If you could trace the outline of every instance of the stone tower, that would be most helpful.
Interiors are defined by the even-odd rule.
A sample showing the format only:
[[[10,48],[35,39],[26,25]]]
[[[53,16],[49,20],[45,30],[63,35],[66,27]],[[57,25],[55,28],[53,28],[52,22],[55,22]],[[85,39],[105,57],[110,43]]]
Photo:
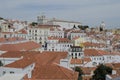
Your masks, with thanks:
[[[105,24],[103,20],[100,25],[100,31],[104,31],[105,29]]]
[[[47,24],[47,21],[49,20],[47,20],[45,15],[40,15],[42,16],[38,16],[37,19],[38,24]]]

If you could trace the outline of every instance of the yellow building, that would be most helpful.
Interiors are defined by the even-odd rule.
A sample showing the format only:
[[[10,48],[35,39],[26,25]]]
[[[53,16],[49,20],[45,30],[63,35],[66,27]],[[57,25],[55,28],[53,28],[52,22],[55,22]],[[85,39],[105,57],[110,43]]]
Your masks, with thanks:
[[[74,47],[75,46],[81,46],[82,47],[83,46],[82,43],[86,42],[85,38],[75,37],[73,40]]]

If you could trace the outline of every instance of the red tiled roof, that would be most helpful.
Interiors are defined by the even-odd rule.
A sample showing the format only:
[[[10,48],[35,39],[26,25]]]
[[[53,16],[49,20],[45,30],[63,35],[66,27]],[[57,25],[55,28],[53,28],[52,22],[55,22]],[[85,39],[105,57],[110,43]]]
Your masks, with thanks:
[[[26,51],[36,49],[41,47],[39,44],[32,41],[27,42],[20,43],[12,44],[6,44],[0,45],[0,50],[5,51],[18,51],[25,50]]]
[[[81,37],[77,36],[79,37],[74,37],[73,40],[79,39]]]
[[[17,58],[24,57],[32,55],[33,56],[41,52],[38,51],[9,51],[5,53],[0,55],[0,57],[7,58]]]
[[[20,58],[21,56],[21,59],[9,64],[5,65],[5,67],[18,68],[24,68],[33,63],[35,63],[35,57],[38,53],[39,54],[41,53],[38,51],[11,51],[7,52],[1,55],[0,57],[9,58]]]
[[[82,76],[82,80],[91,80],[92,78],[92,76]]]
[[[71,59],[70,63],[73,64],[83,64],[83,60],[81,59]]]
[[[4,38],[0,38],[0,42],[5,42],[7,40]]]
[[[18,37],[13,37],[9,38],[0,38],[0,42],[11,42],[21,40],[26,40],[24,38]]]
[[[63,67],[53,64],[51,65],[42,65],[38,67],[35,68],[33,72],[33,79],[37,79],[48,80],[54,80],[52,79],[61,80],[70,80],[74,79],[77,80],[78,76],[78,73]]]
[[[47,40],[58,40],[59,38],[52,36],[47,38],[49,39]]]
[[[29,65],[30,65],[34,63],[34,59],[30,59],[29,57],[25,57],[25,58],[18,60],[10,64],[5,65],[5,67],[18,68],[24,68],[28,66]]]
[[[2,34],[13,34],[13,32],[2,32]]]
[[[28,32],[24,29],[22,29],[17,32],[23,34],[28,34]]]
[[[39,64],[43,65],[55,63],[59,63],[58,64],[60,63],[60,59],[62,59],[66,58],[68,53],[66,52],[53,52],[45,51],[43,52],[41,53],[43,54],[37,54],[39,55],[35,57],[36,61],[36,64],[41,65]]]
[[[83,58],[83,61],[86,62],[90,62],[91,60],[91,58],[88,58],[87,57]]]
[[[69,43],[71,41],[67,38],[59,38],[59,43]]]
[[[86,75],[91,75],[91,73],[97,68],[95,67],[80,67],[85,75],[88,74]]]
[[[85,56],[100,56],[110,54],[107,52],[102,50],[90,49],[85,49],[84,52]]]
[[[13,51],[15,52],[12,51],[10,51],[5,53],[1,55],[0,56],[0,57],[7,58],[21,58],[19,57],[23,56],[22,52],[18,51]]]
[[[105,44],[99,43],[94,43],[86,42],[82,44],[86,47],[105,47]]]
[[[53,52],[45,51],[41,53],[33,51],[25,51],[21,54],[23,55],[24,53],[23,59],[18,60],[12,63],[5,66],[5,67],[18,68],[24,68],[33,63],[35,63],[35,67],[32,73],[32,78],[30,80],[47,80],[52,79],[50,80],[55,79],[66,80],[70,80],[74,79],[77,80],[78,76],[78,73],[68,69],[60,66],[54,63],[58,63],[59,65],[60,59],[66,58],[64,57],[67,57],[67,52]],[[25,80],[29,80],[28,78],[25,78]],[[15,53],[17,54],[18,53],[14,52]],[[34,54],[37,53],[39,54]],[[19,50],[18,54],[19,52],[20,52]]]
[[[77,59],[73,58],[75,59],[71,59],[70,63],[73,64],[84,64],[84,62],[90,62],[92,60],[89,58]]]

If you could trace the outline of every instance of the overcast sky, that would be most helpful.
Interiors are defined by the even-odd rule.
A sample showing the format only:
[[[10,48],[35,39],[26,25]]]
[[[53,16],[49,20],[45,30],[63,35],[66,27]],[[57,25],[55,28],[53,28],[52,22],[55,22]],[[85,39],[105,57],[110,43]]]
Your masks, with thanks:
[[[40,16],[43,12],[48,18],[52,18],[54,17],[60,19],[68,20],[73,21],[78,21],[82,23],[83,23],[83,25],[95,26],[99,26],[102,21],[103,21],[107,24],[106,25],[107,28],[112,27],[120,27],[120,0],[0,0],[0,17],[12,19],[26,20],[29,21],[36,21],[36,18],[39,14]]]

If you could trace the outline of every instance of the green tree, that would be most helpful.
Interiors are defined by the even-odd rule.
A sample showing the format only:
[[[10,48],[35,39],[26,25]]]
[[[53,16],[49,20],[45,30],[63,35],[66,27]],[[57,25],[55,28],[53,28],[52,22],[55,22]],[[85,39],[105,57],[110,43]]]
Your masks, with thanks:
[[[3,66],[3,64],[0,60],[0,66]]]
[[[39,24],[36,22],[32,22],[31,25],[34,26]]]
[[[105,80],[105,78],[106,74],[110,74],[108,75],[112,74],[112,68],[104,65],[102,64],[98,66],[94,72],[94,75],[92,76],[92,80]]]
[[[79,73],[78,80],[82,80],[83,71],[82,71],[80,67],[75,67],[75,71],[77,71]]]
[[[1,20],[4,18],[0,17],[0,21]]]
[[[80,30],[84,30],[88,28],[90,27],[87,25],[82,26],[84,25],[78,25],[78,28],[82,29]]]

